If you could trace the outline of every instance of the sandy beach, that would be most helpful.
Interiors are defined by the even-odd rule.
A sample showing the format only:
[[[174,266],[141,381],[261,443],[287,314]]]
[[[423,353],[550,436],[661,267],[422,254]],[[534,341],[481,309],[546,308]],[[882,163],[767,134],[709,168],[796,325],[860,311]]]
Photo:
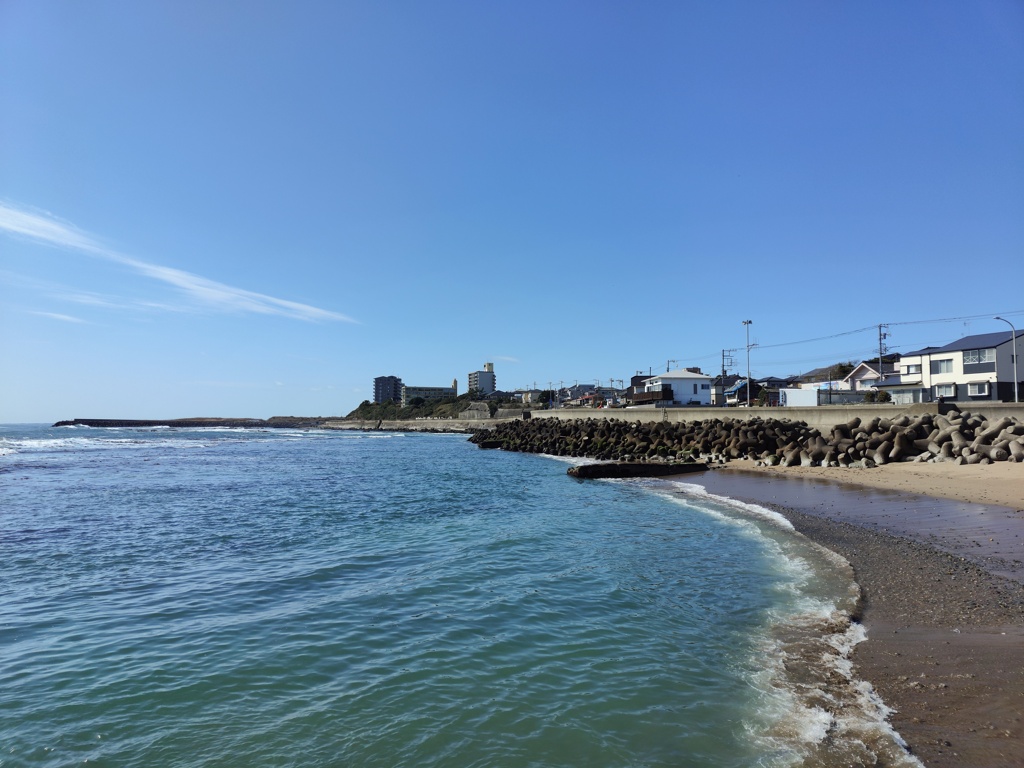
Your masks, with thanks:
[[[853,658],[857,676],[870,681],[887,705],[895,710],[891,722],[925,766],[1024,766],[1024,464],[969,465],[898,463],[870,469],[833,469],[817,467],[758,468],[742,460],[719,470],[685,477],[712,492],[769,506],[785,514],[799,531],[846,558],[852,565],[863,594],[863,617],[869,639],[857,647]]]

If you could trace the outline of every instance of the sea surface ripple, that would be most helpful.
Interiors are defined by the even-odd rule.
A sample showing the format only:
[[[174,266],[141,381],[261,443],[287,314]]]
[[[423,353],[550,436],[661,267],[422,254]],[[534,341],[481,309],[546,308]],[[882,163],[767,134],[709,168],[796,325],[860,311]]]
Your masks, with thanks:
[[[832,608],[847,585],[842,579],[809,596],[807,562],[785,548],[794,535],[771,521],[757,523],[718,502],[633,483],[581,483],[565,477],[565,464],[537,456],[481,451],[460,436],[227,430],[91,430],[25,426],[0,431],[0,766],[61,766],[86,762],[122,766],[552,766],[789,765],[801,760],[801,735],[778,739],[779,722],[808,719],[763,656],[781,617]]]

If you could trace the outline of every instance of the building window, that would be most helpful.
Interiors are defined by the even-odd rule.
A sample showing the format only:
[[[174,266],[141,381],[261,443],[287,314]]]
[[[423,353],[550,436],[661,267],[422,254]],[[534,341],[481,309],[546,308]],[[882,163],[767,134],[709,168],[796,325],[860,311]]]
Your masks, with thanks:
[[[985,383],[972,383],[968,385],[968,396],[987,396],[989,393],[989,385],[986,381]]]
[[[903,375],[922,374],[922,366],[919,364],[911,364],[903,367]]]
[[[935,395],[938,397],[955,397],[955,384],[941,384],[935,386]]]
[[[930,369],[932,374],[939,374],[952,373],[952,365],[953,361],[950,357],[950,359],[935,360],[931,361]]]
[[[965,350],[963,354],[963,358],[964,364],[991,363],[996,361],[996,352],[994,348],[985,349]]]

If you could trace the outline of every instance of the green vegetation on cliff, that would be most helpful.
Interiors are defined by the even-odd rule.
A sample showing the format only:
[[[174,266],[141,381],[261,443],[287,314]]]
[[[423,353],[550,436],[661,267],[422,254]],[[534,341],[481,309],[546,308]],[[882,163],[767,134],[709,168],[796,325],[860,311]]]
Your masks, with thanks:
[[[355,409],[347,415],[346,419],[371,421],[382,420],[386,421],[403,420],[411,420],[419,418],[455,418],[469,407],[470,403],[479,398],[476,392],[470,392],[457,397],[425,401],[415,397],[406,408],[402,408],[399,404],[391,402],[378,404],[365,400]],[[492,415],[499,408],[499,403],[491,401],[488,405]]]

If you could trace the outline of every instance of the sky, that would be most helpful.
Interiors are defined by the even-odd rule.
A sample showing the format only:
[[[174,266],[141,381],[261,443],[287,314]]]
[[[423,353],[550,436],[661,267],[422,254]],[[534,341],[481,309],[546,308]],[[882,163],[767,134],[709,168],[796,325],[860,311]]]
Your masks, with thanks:
[[[877,354],[880,323],[892,351],[908,351],[973,334],[1024,327],[1024,3],[1014,0],[797,1],[499,2],[277,2],[1,0],[0,13],[0,422],[46,422],[74,418],[343,416],[372,395],[373,377],[393,374],[416,386],[446,386],[493,361],[500,389],[612,380],[689,365],[719,373],[724,350],[734,350],[730,373],[745,373],[748,329],[752,376],[784,376]]]

